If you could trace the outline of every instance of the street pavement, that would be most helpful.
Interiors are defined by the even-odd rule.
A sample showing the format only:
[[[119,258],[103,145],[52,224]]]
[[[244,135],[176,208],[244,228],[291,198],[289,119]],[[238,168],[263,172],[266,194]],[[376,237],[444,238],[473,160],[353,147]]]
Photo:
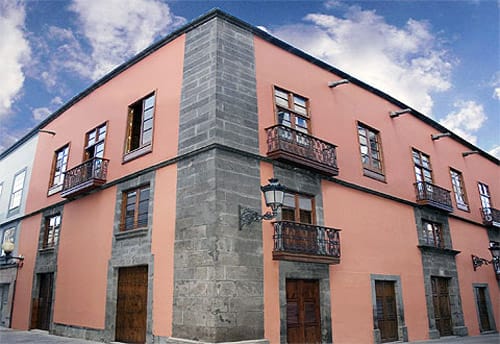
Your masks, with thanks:
[[[36,330],[26,331],[19,331],[0,327],[0,344],[18,344],[22,343],[45,344],[99,344],[99,342],[90,341],[50,335],[45,331]],[[498,333],[486,335],[469,337],[447,337],[435,340],[418,341],[408,342],[414,344],[439,344],[443,343],[452,344],[500,344],[500,335]],[[348,343],[351,344],[365,344],[363,343]]]

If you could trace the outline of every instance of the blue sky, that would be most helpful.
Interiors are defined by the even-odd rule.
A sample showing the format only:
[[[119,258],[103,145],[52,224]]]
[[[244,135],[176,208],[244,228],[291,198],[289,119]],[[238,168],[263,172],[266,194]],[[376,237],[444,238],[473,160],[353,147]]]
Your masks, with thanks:
[[[482,149],[500,159],[500,49],[499,2],[491,0],[435,1],[339,1],[335,0],[311,1],[250,1],[80,0],[38,1],[0,0],[0,137],[0,153],[54,111],[112,69],[157,40],[213,8],[219,8],[278,37],[283,40],[393,96],[437,121]]]

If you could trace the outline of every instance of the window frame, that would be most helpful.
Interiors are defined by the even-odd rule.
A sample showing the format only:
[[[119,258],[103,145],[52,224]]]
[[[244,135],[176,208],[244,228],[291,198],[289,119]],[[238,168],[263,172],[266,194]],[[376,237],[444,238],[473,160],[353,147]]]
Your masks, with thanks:
[[[99,125],[88,131],[85,135],[84,147],[83,152],[83,162],[97,157],[95,149],[98,145],[103,144],[102,155],[98,158],[104,158],[105,154],[105,149],[106,145],[105,144],[108,131],[108,121],[107,121]],[[89,135],[95,133],[94,142],[91,144],[89,144]],[[104,133],[101,138],[100,132],[101,132],[100,128],[105,128]],[[94,154],[90,157],[89,151],[91,148]]]
[[[151,198],[151,185],[148,183],[122,191],[122,199],[120,219],[119,232],[128,232],[140,229],[147,228],[149,225],[149,219],[150,211],[149,206]],[[141,191],[147,189],[148,189],[147,207],[147,211],[146,215],[147,219],[146,224],[139,223],[139,205],[141,201],[140,197]],[[136,194],[136,199],[134,205],[134,210],[133,223],[131,228],[127,228],[126,224],[127,214],[127,206],[128,194],[133,192],[137,193]]]
[[[419,150],[414,148],[412,148],[412,158],[414,169],[414,173],[416,182],[423,182],[433,184],[434,179],[433,174],[432,166],[430,158],[430,155],[426,154]],[[418,168],[420,172],[423,179],[422,180],[418,180],[417,175],[417,170]],[[425,175],[425,171],[427,171],[428,172],[430,177],[430,181],[427,180]],[[428,163],[428,167],[426,167],[422,157],[426,158]],[[415,153],[419,155],[418,156],[419,161],[418,164],[415,160]]]
[[[478,192],[479,194],[481,207],[483,210],[487,208],[489,209],[493,207],[491,199],[491,193],[490,193],[488,184],[483,183],[478,181],[477,183],[478,185]],[[487,199],[488,206],[486,207],[484,206],[483,199]],[[483,191],[485,190],[486,192]]]
[[[284,200],[287,194],[294,196],[294,221],[290,222],[302,223],[314,225],[316,224],[316,217],[315,200],[314,196],[302,193],[298,193],[291,190],[285,190]],[[300,222],[300,197],[311,200],[311,223]],[[283,204],[281,212],[285,209],[293,209]],[[283,220],[283,215],[280,216],[283,221],[291,221],[289,220]]]
[[[68,165],[70,149],[70,145],[71,144],[67,143],[58,149],[54,151],[51,168],[49,180],[49,189],[48,194],[49,196],[58,192],[61,191],[64,185],[64,181],[65,177],[64,173],[68,170]],[[61,164],[65,167],[61,169],[59,176],[60,182],[57,184],[55,183],[56,171],[58,163],[58,154],[65,151],[66,149],[66,154],[63,153],[63,164]]]
[[[8,208],[8,216],[16,212],[18,212],[22,204],[22,200],[24,192],[24,185],[26,181],[27,169],[28,168],[23,168],[23,169],[17,172],[14,176],[11,189]],[[23,177],[21,185],[19,189],[15,189],[16,187],[16,180],[22,173]],[[14,205],[13,206],[13,201],[16,193],[20,193],[18,204]]]
[[[445,247],[443,225],[439,223],[423,219],[422,222],[422,239],[425,245],[437,248],[444,249]],[[432,233],[432,238],[429,237],[429,233]],[[429,231],[429,226],[432,231]],[[439,243],[437,239],[437,238],[439,238]]]
[[[381,138],[380,131],[374,128],[359,121],[356,121],[356,130],[361,163],[363,171],[363,175],[377,180],[385,182],[386,179],[385,174],[385,165],[383,155],[382,142]],[[378,159],[380,163],[380,169],[374,166],[373,161],[371,144],[370,146],[369,141],[369,134],[370,132],[374,134],[376,141],[378,149]],[[364,130],[367,143],[366,145],[362,144],[361,140],[360,127]],[[365,155],[370,159],[367,165],[363,160],[363,155]],[[363,146],[366,146],[368,150],[367,154],[364,154],[361,150]]]
[[[50,216],[45,216],[44,221],[44,230],[42,238],[41,249],[43,250],[54,249],[58,244],[61,226],[62,224],[62,217],[60,213],[49,215]],[[50,224],[51,219],[58,219],[58,223],[53,225]]]
[[[123,163],[127,162],[152,151],[154,136],[154,130],[155,114],[157,106],[156,102],[157,98],[157,91],[155,90],[142,97],[128,106],[124,149],[123,156]],[[144,117],[144,113],[152,108],[151,123],[151,128],[145,130],[151,130],[151,138],[147,143],[143,143],[145,129],[144,128],[144,124],[149,118],[145,120]],[[140,128],[138,129],[134,129],[134,109],[138,109],[139,105],[141,109],[140,122]],[[134,130],[139,130],[138,147],[132,147],[133,134]],[[145,102],[151,98],[153,98],[152,106],[145,109]]]
[[[450,173],[451,183],[454,195],[456,207],[461,210],[468,212],[470,211],[468,203],[468,199],[465,187],[465,184],[463,176],[461,172],[455,169],[450,167]],[[463,202],[459,200],[459,197],[463,199]],[[456,178],[453,177],[455,173]],[[456,182],[458,179],[458,185]],[[458,190],[461,193],[457,193]]]
[[[275,120],[277,124],[282,125],[305,134],[311,135],[310,106],[310,102],[308,98],[293,92],[287,90],[278,86],[273,86],[273,97],[275,116]],[[290,126],[280,123],[279,112],[280,108],[281,109],[290,114]],[[305,115],[296,110],[295,105],[295,98],[300,98],[304,100],[305,106]],[[278,97],[276,93],[278,91],[287,94],[287,105],[282,104],[278,104],[277,98],[284,99],[283,97]],[[307,123],[306,131],[303,130],[301,126],[297,126],[297,118],[302,119]]]

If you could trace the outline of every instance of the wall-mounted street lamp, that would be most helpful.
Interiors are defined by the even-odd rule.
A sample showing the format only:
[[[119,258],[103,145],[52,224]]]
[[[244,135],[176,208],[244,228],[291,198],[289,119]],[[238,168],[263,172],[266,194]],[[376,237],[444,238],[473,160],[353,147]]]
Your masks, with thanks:
[[[479,154],[481,152],[477,151],[465,151],[467,152],[463,152],[462,155],[463,157],[467,157],[467,156],[475,154]]]
[[[344,84],[348,84],[349,82],[349,80],[345,79],[341,79],[341,80],[329,82],[327,87],[334,88],[340,85]]]
[[[410,113],[412,110],[409,108],[407,108],[402,110],[396,111],[390,111],[390,118],[394,118],[399,116],[403,114]]]
[[[239,206],[239,229],[242,230],[244,226],[250,225],[251,223],[260,221],[265,220],[270,220],[276,218],[279,209],[282,207],[284,198],[284,192],[285,188],[279,183],[278,179],[274,178],[269,179],[269,184],[260,187],[262,192],[263,192],[266,204],[266,206],[271,208],[271,213],[269,211],[262,215],[260,213],[250,209]]]
[[[489,245],[489,249],[493,258],[490,260],[473,255],[472,256],[473,269],[476,270],[483,265],[487,265],[492,264],[496,275],[497,279],[500,279],[500,242],[490,241]]]
[[[15,247],[13,242],[9,241],[7,241],[2,244],[2,249],[6,255],[0,256],[0,265],[10,265],[14,263],[17,259],[17,264],[21,265],[20,264],[24,259],[23,255],[17,256],[12,256]]]
[[[446,133],[436,134],[431,134],[431,139],[434,141],[444,137],[448,137],[452,135],[451,134],[450,132],[444,132]]]

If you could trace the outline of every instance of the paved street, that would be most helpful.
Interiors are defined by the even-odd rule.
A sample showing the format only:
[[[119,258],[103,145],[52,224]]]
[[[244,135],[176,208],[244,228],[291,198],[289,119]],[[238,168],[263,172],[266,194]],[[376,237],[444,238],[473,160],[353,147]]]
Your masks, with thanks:
[[[0,327],[0,344],[7,344],[29,343],[38,344],[99,344],[96,342],[50,335],[43,331],[34,330],[30,331],[18,331]],[[448,337],[443,339],[424,341],[415,341],[409,343],[418,344],[439,344],[443,343],[454,344],[500,344],[500,336],[498,333],[488,335],[469,337]],[[351,343],[354,344],[364,344],[362,343]]]

